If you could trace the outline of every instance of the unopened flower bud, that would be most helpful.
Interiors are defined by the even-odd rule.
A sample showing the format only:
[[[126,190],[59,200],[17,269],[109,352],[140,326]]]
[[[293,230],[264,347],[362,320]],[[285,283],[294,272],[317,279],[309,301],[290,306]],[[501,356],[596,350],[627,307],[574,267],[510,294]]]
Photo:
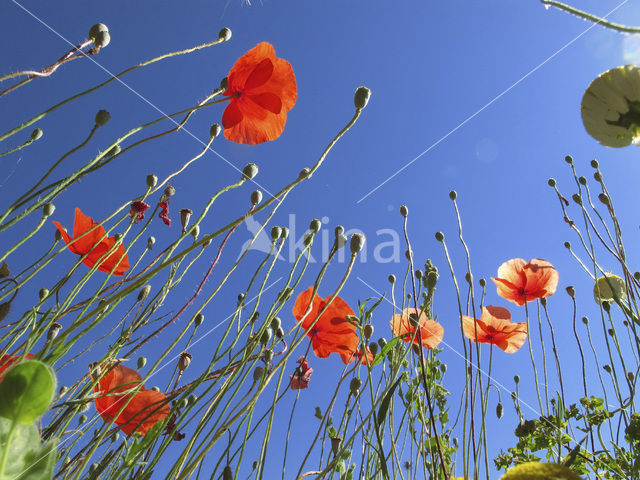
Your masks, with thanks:
[[[556,185],[557,184],[555,179],[553,178],[549,178],[548,181],[548,185],[551,187],[555,187]]]
[[[572,298],[574,298],[575,294],[575,289],[573,286],[569,286],[565,288],[568,295]]]
[[[573,164],[573,159],[570,155],[566,155],[568,156],[565,156],[565,162],[571,165]]]
[[[423,278],[423,274],[422,270],[418,269],[415,271],[415,275],[417,280],[421,280]]]
[[[146,183],[148,187],[152,188],[156,186],[157,185],[158,177],[154,174],[148,174],[146,178]]]
[[[278,330],[276,329],[280,328],[282,323],[280,318],[279,317],[275,317],[271,319],[270,325],[273,330]]]
[[[48,289],[46,288],[41,288],[39,291],[39,297],[40,301],[43,301],[49,294],[50,293]]]
[[[359,390],[362,384],[362,380],[357,377],[355,377],[351,380],[350,385],[350,392],[355,396],[359,395]]]
[[[264,372],[264,368],[260,366],[258,366],[254,369],[253,374],[253,378],[254,382],[258,382],[261,379]]]
[[[50,327],[47,334],[47,340],[50,341],[54,340],[57,336],[62,328],[62,325],[56,322],[55,321]]]
[[[144,285],[139,292],[137,299],[138,302],[142,302],[146,299],[149,294],[151,290],[151,286],[149,285]]]
[[[147,362],[147,358],[143,356],[142,356],[137,359],[137,366],[138,370],[141,370],[145,366]]]
[[[387,341],[384,337],[380,337],[377,342],[381,349],[385,347],[387,345]]]
[[[334,232],[335,237],[339,237],[340,235],[344,234],[344,227],[340,225],[339,225],[335,227]]]
[[[167,197],[172,197],[176,192],[175,188],[171,185],[167,185],[164,190],[163,194]]]
[[[110,42],[110,33],[107,31],[102,31],[97,33],[93,39],[94,40],[94,44],[99,48],[103,48],[107,46]]]
[[[36,140],[40,139],[43,135],[43,130],[39,128],[37,128],[33,130],[30,137],[30,142],[36,141]]]
[[[378,347],[379,348],[377,343],[372,342],[368,344],[368,348],[371,353],[373,356],[377,355],[378,351]]]
[[[280,328],[276,329],[275,334],[278,339],[280,339],[284,337],[284,331],[281,326]]]
[[[444,234],[442,232],[438,231],[437,233],[436,231],[435,237],[438,242],[443,242],[444,240]]]
[[[206,248],[210,246],[213,240],[213,238],[212,236],[208,236],[204,239],[203,246],[205,248]]]
[[[121,151],[121,147],[119,144],[115,144],[111,149],[109,149],[105,156],[106,157],[111,157],[116,155],[120,153]]]
[[[263,332],[260,338],[260,340],[261,344],[265,345],[269,343],[273,335],[273,330],[269,327],[267,327]]]
[[[232,33],[230,29],[226,27],[225,27],[221,29],[219,33],[219,39],[223,41],[227,41],[231,39]]]
[[[586,185],[587,183],[587,181],[585,177],[584,176],[580,176],[578,179],[579,183],[582,185]]]
[[[321,221],[317,219],[313,219],[315,220],[312,220],[309,227],[310,231],[314,233],[318,233],[321,228]]]
[[[485,288],[486,284],[486,280],[484,278],[480,278],[479,280],[479,284],[481,288]]]
[[[228,77],[225,77],[221,79],[220,84],[220,90],[226,91],[228,88]]]
[[[626,375],[629,382],[633,382],[634,380],[634,373],[630,371],[626,373]]]
[[[583,324],[588,325],[589,321],[588,317],[584,316],[581,320],[582,320]]]
[[[198,397],[194,394],[191,394],[187,399],[188,406],[194,406],[197,402]]]
[[[101,23],[98,23],[93,25],[90,29],[88,34],[88,38],[93,40],[99,32],[107,31],[108,33],[108,28],[105,24]]]
[[[59,388],[58,395],[58,399],[60,399],[65,396],[68,391],[69,391],[68,387],[64,386],[62,386]]]
[[[394,284],[396,281],[396,276],[394,274],[390,274],[388,277],[388,279],[389,283]]]
[[[237,299],[239,304],[243,304],[242,303],[246,297],[246,295],[242,293],[240,293],[239,295],[238,293]]]
[[[87,415],[83,414],[78,417],[78,425],[80,425],[84,424],[87,420],[88,419]]]
[[[515,375],[514,377],[514,381],[517,385],[519,383],[520,379],[521,378],[517,375]]]
[[[336,237],[335,245],[337,250],[341,249],[342,248],[346,245],[347,241],[347,237],[343,234]]]
[[[365,242],[365,238],[364,234],[356,233],[352,235],[350,244],[351,252],[352,254],[356,254],[360,252],[363,248]]]
[[[186,233],[186,229],[189,223],[191,215],[194,213],[191,209],[186,208],[179,211],[180,215],[181,222],[182,228],[182,234]]]
[[[269,364],[273,358],[273,352],[271,349],[267,349],[264,353],[263,358],[267,365],[268,364]]]
[[[156,241],[154,237],[152,236],[151,236],[148,238],[147,247],[150,251],[151,250]]]
[[[281,233],[280,236],[281,239],[287,239],[290,233],[288,228],[286,227],[282,227]]]
[[[257,165],[253,163],[248,163],[243,169],[243,178],[246,179],[252,179],[257,175],[259,170]]]
[[[603,368],[607,373],[611,373],[612,371],[611,366],[607,365],[604,365]]]
[[[262,192],[259,190],[255,190],[251,195],[251,201],[252,205],[258,205],[262,200],[262,196],[263,198]]]
[[[199,225],[194,225],[190,231],[191,236],[193,237],[194,241],[196,241],[198,237],[200,232],[200,228]]]
[[[178,363],[178,368],[181,372],[182,371],[186,370],[189,366],[193,357],[192,356],[192,355],[186,352],[182,352],[180,355]]]
[[[595,172],[593,176],[595,181],[602,182],[602,176],[600,172]]]
[[[306,167],[299,172],[299,178],[301,179],[308,178],[310,175],[310,169]]]
[[[572,196],[573,201],[577,204],[580,205],[582,205],[582,199],[580,195],[576,193],[575,192]]]
[[[457,199],[457,192],[455,190],[451,190],[449,193],[449,197],[452,201]]]
[[[160,388],[158,386],[154,386],[150,389],[157,392],[161,391],[160,390]]]
[[[371,94],[371,90],[365,86],[361,86],[357,88],[354,97],[354,102],[355,106],[359,111],[365,108],[370,98]]]
[[[113,237],[116,242],[118,243],[122,241],[124,235],[120,233],[116,233]]]
[[[498,419],[502,418],[503,414],[503,406],[501,402],[498,402],[497,406],[496,407],[496,415]]]
[[[196,328],[200,326],[203,323],[204,319],[204,315],[201,313],[197,313],[194,318],[194,323]]]
[[[473,282],[473,277],[471,273],[470,272],[466,272],[465,275],[465,281],[466,279],[467,283],[472,284]]]
[[[99,127],[106,125],[109,121],[111,117],[110,113],[108,111],[100,109],[97,113],[95,117],[95,125]]]
[[[215,138],[221,133],[222,129],[222,128],[219,124],[215,123],[210,127],[210,136],[211,138]]]
[[[43,207],[43,215],[44,217],[48,217],[52,215],[55,211],[55,205],[51,203],[46,203]]]
[[[401,215],[401,216],[406,217],[408,216],[408,207],[404,205],[402,205],[399,210]]]
[[[374,332],[374,328],[373,325],[369,324],[366,324],[363,329],[363,334],[365,339],[370,339],[372,336]]]
[[[603,301],[601,304],[603,309],[604,309],[606,313],[610,312],[610,303],[607,301]]]
[[[271,238],[274,240],[278,240],[276,239],[280,238],[282,232],[282,228],[278,226],[274,226],[271,230]]]
[[[606,194],[602,193],[601,192],[598,196],[599,201],[605,205],[609,205],[610,201],[608,196]]]

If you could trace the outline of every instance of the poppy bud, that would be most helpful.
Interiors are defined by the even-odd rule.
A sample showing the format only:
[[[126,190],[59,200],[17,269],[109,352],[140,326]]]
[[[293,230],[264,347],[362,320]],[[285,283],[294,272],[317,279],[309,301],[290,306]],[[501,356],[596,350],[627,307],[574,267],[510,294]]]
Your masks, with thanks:
[[[572,198],[576,204],[581,205],[582,205],[582,199],[580,195],[576,193],[575,192],[572,196]]]
[[[178,365],[179,370],[182,371],[186,370],[189,366],[193,357],[192,356],[192,355],[186,352],[182,352],[180,355]]]
[[[571,245],[570,242],[566,241],[565,240],[564,244],[563,244],[566,249],[571,249]]]
[[[389,283],[394,284],[396,282],[396,278],[394,274],[390,274],[388,277],[388,279]]]
[[[467,283],[472,284],[473,280],[473,277],[471,273],[470,272],[466,272],[465,275],[465,281],[466,279]]]
[[[201,313],[197,313],[194,318],[194,323],[196,328],[200,326],[203,323],[204,319],[204,315]]]
[[[107,31],[108,33],[108,28],[105,24],[101,23],[98,23],[93,25],[90,29],[88,34],[88,38],[93,40],[99,32]]]
[[[556,180],[553,178],[549,178],[548,181],[548,185],[551,187],[555,187],[556,185]]]
[[[419,269],[415,271],[415,273],[416,279],[421,280],[423,276],[423,274],[422,270]]]
[[[47,340],[50,341],[54,340],[57,336],[62,327],[59,323],[55,322],[50,327],[47,334]]]
[[[220,90],[226,91],[228,88],[228,77],[225,77],[221,79],[220,84]]]
[[[442,232],[438,231],[435,235],[435,239],[440,242],[443,242],[444,240],[444,234]]]
[[[124,235],[120,233],[116,233],[113,237],[116,242],[121,242],[122,239]]]
[[[94,43],[95,44],[97,48],[103,48],[107,46],[110,42],[110,35],[108,31],[102,31],[97,33],[93,39]]]
[[[603,368],[607,373],[611,373],[612,371],[611,366],[607,365],[604,365]]]
[[[190,233],[194,240],[195,241],[196,241],[198,237],[200,232],[200,228],[199,225],[194,225],[191,230]]]
[[[498,402],[497,406],[496,407],[496,415],[498,419],[502,418],[503,414],[503,406],[501,402]]]
[[[191,209],[185,208],[187,209],[182,209],[179,211],[181,220],[182,229],[182,233],[184,234],[189,223],[191,215],[194,213]]]
[[[83,414],[78,417],[78,425],[80,425],[84,424],[87,420],[88,419],[87,415]]]
[[[602,204],[609,205],[610,201],[608,196],[606,194],[602,193],[601,192],[598,196],[598,198]]]
[[[219,124],[215,123],[210,127],[210,136],[211,138],[215,138],[221,133],[222,129],[222,128]]]
[[[341,235],[337,237],[336,238],[335,244],[336,246],[336,250],[343,248],[346,244],[347,242],[347,238],[345,235]]]
[[[46,203],[43,207],[43,217],[48,217],[52,215],[55,211],[55,205],[51,203]]]
[[[630,371],[629,370],[626,375],[629,382],[633,382],[634,378],[634,373]]]
[[[368,348],[371,353],[373,356],[377,355],[378,351],[378,344],[372,342],[368,344]]]
[[[263,198],[262,192],[259,190],[255,190],[251,195],[251,201],[252,205],[258,205],[262,200],[262,196]]]
[[[173,196],[176,192],[175,188],[171,185],[167,185],[165,188],[164,193],[163,191],[164,196],[169,197]]]
[[[481,288],[485,288],[486,284],[486,280],[484,278],[480,278],[479,280],[479,284]]]
[[[152,236],[150,236],[147,243],[147,247],[150,251],[152,248],[156,241],[154,237]]]
[[[120,153],[121,151],[121,146],[118,144],[117,144],[111,148],[106,154],[105,157],[111,157],[116,155]]]
[[[575,294],[575,290],[573,286],[569,286],[565,288],[568,295],[572,298],[574,298]]]
[[[305,246],[309,246],[312,245],[313,241],[313,235],[311,234],[304,234],[303,237],[303,241]]]
[[[351,252],[351,253],[355,255],[361,251],[364,245],[365,241],[365,236],[362,234],[357,233],[352,235],[350,244]]]
[[[205,248],[210,246],[212,242],[213,238],[210,236],[209,236],[204,239],[203,246]]]
[[[286,227],[282,227],[281,233],[280,236],[281,239],[285,239],[288,238],[289,234],[289,229]]]
[[[40,301],[43,301],[49,294],[50,293],[48,289],[46,288],[41,288],[39,291],[39,297]]]
[[[225,27],[220,30],[219,35],[219,39],[223,41],[229,41],[232,35],[232,31],[229,28]]]
[[[607,301],[603,301],[601,304],[603,309],[604,309],[606,313],[610,312],[610,303]]]
[[[372,337],[374,330],[374,329],[373,325],[369,324],[366,324],[363,329],[363,334],[365,338],[365,339],[369,339]]]
[[[61,386],[59,389],[58,394],[58,399],[60,399],[65,396],[69,389],[65,386]]]
[[[583,318],[582,316],[582,320],[583,324],[588,325],[589,319],[588,321],[588,317],[584,316]]]
[[[263,357],[265,362],[268,364],[270,363],[273,357],[273,351],[269,349],[267,349],[266,351],[265,349],[264,355]]]
[[[146,183],[148,187],[152,188],[156,186],[157,184],[158,178],[157,176],[153,174],[149,174],[146,178]]]
[[[342,442],[342,437],[336,436],[335,437],[331,437],[331,448],[334,455],[337,455],[340,449]]]
[[[39,139],[43,136],[43,130],[39,128],[37,128],[33,130],[30,137],[30,142],[33,142]]]
[[[586,185],[587,183],[587,181],[585,177],[584,176],[580,176],[578,179],[579,183],[582,185]]]
[[[447,365],[443,363],[444,364],[440,364],[440,369],[443,375],[444,374],[445,374],[447,370]]]
[[[318,233],[321,228],[321,221],[317,219],[313,219],[315,220],[312,220],[309,227],[310,231],[314,233]]]
[[[253,163],[248,163],[243,169],[243,179],[252,179],[257,175],[259,170],[257,165]]]
[[[344,232],[344,227],[340,225],[337,225],[334,230],[334,234],[336,238],[343,234]]]
[[[408,216],[408,207],[404,205],[402,205],[399,210],[401,215],[401,216],[406,217]]]
[[[150,389],[157,392],[161,391],[160,390],[158,386],[154,386]]]
[[[273,330],[269,327],[267,327],[263,332],[260,338],[260,342],[264,345],[268,344],[271,339],[273,334]]]
[[[359,390],[362,384],[361,378],[355,377],[351,380],[350,385],[350,392],[355,396],[359,395]]]
[[[517,385],[519,383],[520,379],[521,378],[517,375],[515,375],[514,377],[514,381]]]
[[[194,394],[192,394],[187,398],[187,402],[189,406],[192,406],[196,404],[197,402],[198,397]]]
[[[379,344],[380,348],[384,348],[387,344],[388,343],[386,339],[387,338],[381,337],[378,340],[378,346]]]
[[[270,325],[273,330],[276,330],[281,327],[281,320],[279,317],[275,317],[271,320]]]
[[[237,296],[238,303],[241,304],[244,300],[246,296],[245,294],[241,293]]]
[[[278,339],[280,339],[284,337],[284,331],[280,326],[277,330],[276,328],[275,334]]]
[[[253,463],[252,461],[252,470],[254,470],[258,467],[259,463],[258,461],[254,461]]]
[[[253,312],[249,320],[252,324],[253,323],[259,318],[259,312],[255,311],[256,312]]]
[[[95,124],[97,127],[101,127],[107,124],[110,120],[111,116],[109,112],[101,109],[97,113],[95,117]]]
[[[138,370],[141,370],[145,366],[147,362],[147,358],[143,356],[142,356],[138,358],[137,362],[137,366]]]
[[[148,285],[144,285],[146,286],[142,287],[138,294],[137,301],[140,302],[144,301],[150,292],[152,286]]]
[[[273,226],[271,230],[271,238],[274,240],[278,240],[276,239],[280,238],[282,231],[281,227],[277,226]]]
[[[456,200],[457,196],[457,192],[454,190],[453,190],[449,192],[449,197],[452,201]]]
[[[301,179],[306,178],[310,176],[310,169],[305,167],[299,173],[299,178]]]
[[[611,328],[607,330],[607,333],[611,336],[613,337],[615,332],[614,329]]]
[[[371,91],[368,87],[361,86],[357,88],[354,97],[354,102],[355,106],[359,111],[365,108],[369,100],[371,95]]]
[[[258,366],[254,369],[253,374],[253,378],[254,382],[259,382],[262,377],[264,370],[264,368],[260,366]]]

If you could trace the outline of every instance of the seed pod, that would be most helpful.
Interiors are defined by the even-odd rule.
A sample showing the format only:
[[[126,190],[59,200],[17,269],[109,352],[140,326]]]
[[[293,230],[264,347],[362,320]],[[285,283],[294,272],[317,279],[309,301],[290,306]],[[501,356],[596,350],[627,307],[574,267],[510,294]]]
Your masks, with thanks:
[[[607,373],[611,373],[612,371],[611,366],[607,365],[604,365],[603,368]]]
[[[87,415],[83,414],[78,417],[78,424],[81,425],[86,422],[87,418],[88,419]]]
[[[154,174],[148,174],[146,178],[146,183],[148,187],[152,188],[156,186],[157,185],[158,177]]]
[[[557,184],[555,179],[553,178],[549,178],[548,181],[548,185],[551,187],[555,187],[556,185]]]
[[[278,226],[274,226],[271,230],[271,237],[273,240],[277,240],[281,236],[282,232],[282,228]]]
[[[520,379],[521,378],[517,375],[515,375],[514,377],[514,381],[517,385],[519,383]]]
[[[357,109],[360,110],[364,109],[368,103],[371,95],[371,90],[364,86],[359,86],[356,90],[354,97],[354,104]]]
[[[181,372],[182,371],[186,370],[189,366],[193,357],[192,356],[192,355],[186,352],[182,352],[180,355],[178,364],[178,368]]]
[[[322,224],[320,220],[316,219],[312,220],[309,227],[310,231],[314,233],[318,233],[321,228]]]
[[[347,241],[347,237],[343,234],[337,237],[336,238],[335,245],[337,250],[338,250],[342,248],[346,245]]]
[[[266,364],[269,364],[273,358],[273,351],[269,349],[265,350],[263,358]]]
[[[186,208],[179,211],[180,215],[182,229],[182,233],[184,234],[189,223],[191,215],[194,213],[191,209]]]
[[[350,249],[351,247],[351,253],[355,255],[356,254],[360,252],[363,248],[365,241],[365,237],[363,234],[357,233],[352,235],[351,240]]]
[[[299,173],[299,178],[302,179],[310,177],[310,169],[305,167]]]
[[[192,406],[196,404],[197,402],[198,397],[194,394],[191,394],[187,399],[188,406]]]
[[[457,199],[457,192],[455,190],[451,190],[449,193],[449,197],[452,201]]]
[[[342,437],[336,436],[335,437],[331,437],[331,448],[334,455],[337,455],[340,449],[342,442]]]
[[[388,342],[387,341],[384,337],[380,337],[378,340],[378,344],[382,350],[385,346],[386,346]]]
[[[195,241],[196,241],[198,237],[200,232],[200,228],[199,225],[194,225],[191,230],[190,233],[194,240]]]
[[[253,163],[249,163],[244,167],[243,172],[243,178],[246,179],[252,179],[257,175],[259,170],[257,165]]]
[[[280,326],[275,332],[276,337],[279,339],[283,338],[285,333],[284,334],[284,330]]]
[[[226,91],[228,88],[228,77],[225,77],[221,79],[220,84],[220,89],[224,91]]]
[[[94,39],[99,32],[107,31],[108,33],[108,28],[105,24],[101,23],[98,23],[93,25],[90,29],[88,34],[88,38],[93,39]]]
[[[281,233],[280,236],[281,239],[287,239],[290,233],[288,228],[286,227],[282,227]]]

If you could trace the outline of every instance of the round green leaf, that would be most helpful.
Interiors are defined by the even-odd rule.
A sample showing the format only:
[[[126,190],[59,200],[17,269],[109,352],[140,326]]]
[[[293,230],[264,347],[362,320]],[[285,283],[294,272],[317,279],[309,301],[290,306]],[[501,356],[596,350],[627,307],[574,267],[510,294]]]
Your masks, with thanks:
[[[56,387],[56,378],[53,369],[44,363],[36,360],[26,360],[9,369],[0,383],[0,416],[27,425],[36,421],[48,408],[53,399]]]

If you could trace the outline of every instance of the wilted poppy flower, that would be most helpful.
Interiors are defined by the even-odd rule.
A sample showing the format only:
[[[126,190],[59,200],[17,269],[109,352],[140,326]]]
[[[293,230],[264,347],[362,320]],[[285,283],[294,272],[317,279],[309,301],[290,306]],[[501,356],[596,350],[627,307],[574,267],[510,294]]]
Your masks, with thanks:
[[[422,346],[431,349],[435,348],[443,339],[444,331],[443,327],[436,321],[428,319],[425,313],[421,311],[418,318],[418,311],[414,308],[407,308],[400,314],[394,314],[390,323],[392,331],[395,336],[401,336],[404,342],[410,342],[413,337],[413,344],[419,345],[419,338],[414,325],[415,324],[419,325],[422,338]]]
[[[109,273],[115,268],[113,275],[120,276],[129,268],[129,264],[128,257],[122,244],[106,258],[100,260],[106,252],[112,249],[116,242],[114,237],[105,237],[106,233],[104,227],[94,222],[92,218],[84,215],[79,208],[75,208],[75,214],[73,238],[69,236],[61,224],[55,221],[53,222],[62,236],[70,251],[79,255],[87,255],[82,262],[87,266],[92,267],[99,263],[98,270]],[[77,238],[90,230],[91,232],[79,239]]]
[[[554,294],[556,290],[559,278],[558,273],[550,263],[544,260],[538,259],[533,259],[527,263],[522,259],[516,258],[503,263],[499,268],[497,278],[491,278],[497,286],[497,291],[498,295],[521,306],[530,301],[541,298],[550,296]]]
[[[163,393],[153,390],[146,390],[142,382],[142,378],[136,371],[121,365],[116,365],[107,372],[100,380],[94,391],[102,394],[95,399],[96,409],[105,422],[111,422],[117,414],[114,422],[120,429],[128,435],[137,432],[145,435],[158,421],[162,421],[170,414],[170,408]],[[141,388],[135,393],[123,393],[139,387]],[[122,412],[118,414],[124,405]]]
[[[21,358],[18,356],[12,357],[4,353],[0,359],[0,382],[4,377],[5,371],[9,369],[14,363]],[[35,356],[29,353],[25,355],[24,359],[31,359]]]
[[[171,226],[171,220],[168,215],[169,215],[169,210],[168,203],[166,202],[161,202],[160,201],[159,206],[161,210],[159,214],[159,216],[167,226]]]
[[[275,51],[272,45],[266,42],[262,42],[238,59],[228,75],[228,89],[222,94],[231,97],[222,117],[225,137],[230,141],[246,144],[257,144],[276,139],[282,134],[287,118],[287,112],[293,108],[297,98],[297,85],[291,65],[286,60],[275,57]]]
[[[507,309],[495,306],[487,306],[482,309],[481,317],[479,320],[468,316],[462,316],[462,324],[464,335],[472,341],[496,345],[507,353],[514,353],[523,345],[526,340],[527,334],[527,322],[515,323],[511,323],[511,314]]]
[[[137,223],[144,219],[145,215],[145,211],[149,208],[148,204],[142,201],[134,201],[130,206],[130,210],[129,215],[134,218],[134,222]]]
[[[335,298],[310,330],[309,329],[318,316],[320,312],[331,299],[331,296],[323,300],[316,293],[312,300],[313,286],[309,288],[297,297],[293,310],[293,314],[298,321],[302,321],[302,327],[308,331],[307,335],[311,340],[314,353],[321,358],[327,358],[330,353],[347,354],[349,359],[358,348],[359,340],[356,331],[356,326],[349,322],[346,317],[355,315],[353,311],[341,297]],[[311,303],[311,311],[304,317],[305,312]]]
[[[588,133],[603,145],[610,147],[623,147],[640,142],[640,69],[637,65],[627,65],[614,68],[603,73],[593,80],[585,92],[581,104],[581,112],[584,125]]]
[[[297,370],[293,374],[289,376],[290,380],[290,388],[294,390],[307,389],[309,383],[311,374],[313,373],[313,369],[309,367],[308,363],[305,357],[301,356],[297,362],[297,363],[301,364],[295,369]]]

